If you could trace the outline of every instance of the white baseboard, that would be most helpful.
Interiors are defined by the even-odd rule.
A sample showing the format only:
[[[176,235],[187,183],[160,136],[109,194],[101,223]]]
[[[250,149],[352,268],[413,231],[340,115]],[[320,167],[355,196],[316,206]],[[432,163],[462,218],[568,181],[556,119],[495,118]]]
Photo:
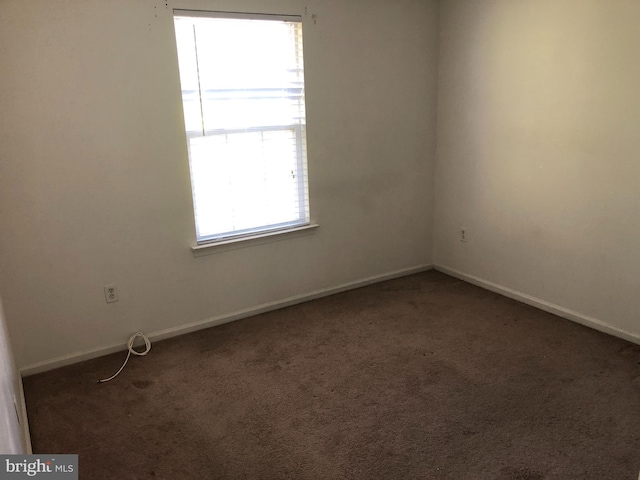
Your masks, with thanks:
[[[23,385],[22,378],[18,378],[17,382],[18,384],[18,396],[17,401],[18,415],[21,428],[22,428],[25,453],[28,454],[33,454],[30,435],[30,431],[28,421],[26,402]]]
[[[537,298],[480,278],[442,265],[434,265],[434,269],[441,272],[460,279],[475,285],[513,299],[580,324],[625,340],[638,344],[640,344],[640,335],[625,331],[609,324],[603,321]]]
[[[432,265],[428,264],[378,275],[328,288],[318,290],[245,309],[229,314],[219,316],[146,334],[149,339],[153,342],[212,327],[275,310],[346,291],[397,278],[434,269]],[[120,351],[126,350],[126,338],[122,342],[98,347],[35,363],[20,368],[20,373],[24,377]]]

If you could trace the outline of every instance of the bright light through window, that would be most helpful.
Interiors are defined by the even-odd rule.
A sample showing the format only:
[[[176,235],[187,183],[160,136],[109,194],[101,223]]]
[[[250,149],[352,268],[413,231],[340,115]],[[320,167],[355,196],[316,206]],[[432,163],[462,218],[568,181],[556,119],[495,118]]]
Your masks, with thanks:
[[[188,144],[198,243],[213,241],[309,224],[306,157],[304,87],[302,45],[302,25],[299,17],[291,17],[176,11],[174,16],[186,132]]]

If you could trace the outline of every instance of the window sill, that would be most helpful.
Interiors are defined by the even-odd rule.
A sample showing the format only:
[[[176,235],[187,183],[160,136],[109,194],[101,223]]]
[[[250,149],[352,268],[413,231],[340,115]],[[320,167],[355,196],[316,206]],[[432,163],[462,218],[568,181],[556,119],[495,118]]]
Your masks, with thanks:
[[[314,233],[319,226],[317,223],[304,226],[245,237],[197,245],[191,247],[194,257],[198,257],[217,253],[221,253],[233,250],[270,243],[277,241],[304,236]]]

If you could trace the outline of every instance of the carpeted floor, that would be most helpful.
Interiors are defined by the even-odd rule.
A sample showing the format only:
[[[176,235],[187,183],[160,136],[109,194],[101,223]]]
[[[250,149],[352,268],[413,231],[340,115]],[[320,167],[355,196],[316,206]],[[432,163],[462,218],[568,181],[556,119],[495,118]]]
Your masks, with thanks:
[[[154,344],[149,356],[132,358],[120,377],[104,385],[95,380],[111,375],[125,358],[123,352],[24,379],[34,451],[44,453],[80,453],[80,479],[376,479],[535,480],[550,479],[637,480],[640,467],[640,346],[594,331],[433,271],[370,286]]]

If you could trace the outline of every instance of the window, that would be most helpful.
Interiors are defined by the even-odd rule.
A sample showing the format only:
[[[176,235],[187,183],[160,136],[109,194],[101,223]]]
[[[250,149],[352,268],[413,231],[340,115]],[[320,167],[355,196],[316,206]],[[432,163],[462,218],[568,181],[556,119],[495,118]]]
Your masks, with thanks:
[[[196,223],[196,237],[199,244],[309,225],[309,208],[306,157],[304,85],[301,18],[290,16],[255,15],[175,10],[174,17],[184,114]]]

